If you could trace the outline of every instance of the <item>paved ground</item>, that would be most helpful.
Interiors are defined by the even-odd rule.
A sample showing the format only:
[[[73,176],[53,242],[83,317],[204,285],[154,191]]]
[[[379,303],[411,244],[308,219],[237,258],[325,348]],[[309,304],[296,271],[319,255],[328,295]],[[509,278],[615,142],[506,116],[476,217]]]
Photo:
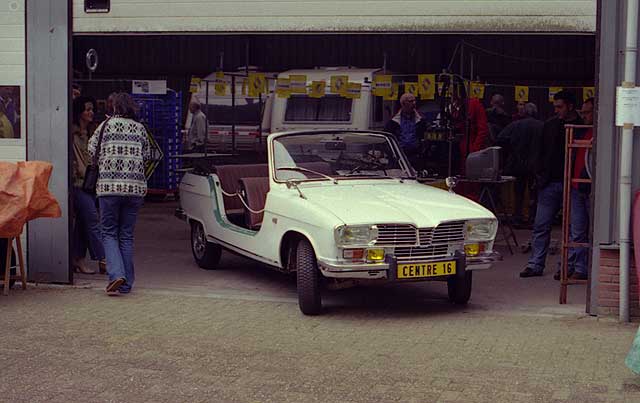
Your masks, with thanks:
[[[524,255],[510,256],[494,270],[476,276],[472,303],[464,309],[447,304],[443,284],[431,283],[337,291],[328,294],[326,314],[317,318],[300,315],[295,298],[295,284],[291,279],[235,257],[225,256],[226,269],[208,272],[197,269],[190,258],[186,229],[166,214],[167,205],[147,206],[139,227],[137,263],[139,278],[134,294],[108,298],[102,291],[103,281],[100,276],[79,278],[77,288],[30,287],[26,292],[14,289],[9,297],[0,298],[0,401],[15,402],[279,402],[544,402],[640,402],[640,381],[622,363],[638,325],[622,325],[613,320],[599,320],[584,314],[584,288],[572,287],[569,306],[557,306],[557,284],[550,277],[522,280],[517,277]]]

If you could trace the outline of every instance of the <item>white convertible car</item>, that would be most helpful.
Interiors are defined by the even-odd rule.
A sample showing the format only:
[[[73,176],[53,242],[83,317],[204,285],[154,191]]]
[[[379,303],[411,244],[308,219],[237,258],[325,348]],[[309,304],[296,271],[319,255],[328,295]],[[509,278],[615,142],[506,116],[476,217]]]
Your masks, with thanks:
[[[342,131],[272,133],[268,139],[268,164],[221,165],[186,173],[180,185],[182,215],[190,225],[193,256],[200,267],[213,270],[219,263],[222,250],[226,249],[282,271],[296,273],[299,306],[304,315],[321,313],[321,295],[324,288],[340,288],[362,282],[403,282],[437,280],[447,281],[449,300],[462,305],[470,299],[473,270],[490,268],[498,255],[492,250],[498,222],[491,212],[471,200],[447,191],[419,183],[413,170],[395,140],[387,133]]]

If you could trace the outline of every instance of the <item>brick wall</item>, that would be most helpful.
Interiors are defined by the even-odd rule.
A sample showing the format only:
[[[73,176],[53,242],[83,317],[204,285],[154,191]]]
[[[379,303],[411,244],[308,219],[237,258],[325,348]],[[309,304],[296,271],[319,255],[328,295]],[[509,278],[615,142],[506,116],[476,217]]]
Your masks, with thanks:
[[[598,314],[605,316],[617,316],[619,313],[619,250],[601,249],[600,254],[599,270],[598,301]],[[638,288],[638,278],[636,273],[632,248],[630,271],[630,282],[629,286],[630,290],[630,316],[640,318],[640,308]]]

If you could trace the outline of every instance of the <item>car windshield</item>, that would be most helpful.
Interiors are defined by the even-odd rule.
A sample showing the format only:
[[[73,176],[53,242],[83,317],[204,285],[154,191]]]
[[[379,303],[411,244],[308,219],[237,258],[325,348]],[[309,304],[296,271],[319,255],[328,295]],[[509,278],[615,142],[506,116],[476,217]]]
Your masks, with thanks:
[[[399,157],[397,149],[385,135],[372,133],[322,133],[294,134],[280,137],[274,140],[273,149],[273,161],[275,169],[275,179],[281,181],[292,180],[335,180],[349,178],[404,178],[413,176],[413,172],[407,172]]]

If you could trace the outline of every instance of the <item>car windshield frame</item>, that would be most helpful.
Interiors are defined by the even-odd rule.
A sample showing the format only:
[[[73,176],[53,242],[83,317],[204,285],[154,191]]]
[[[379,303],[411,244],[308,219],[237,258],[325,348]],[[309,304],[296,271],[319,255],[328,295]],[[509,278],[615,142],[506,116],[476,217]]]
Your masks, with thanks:
[[[291,181],[300,182],[331,181],[335,182],[345,180],[380,179],[416,179],[416,173],[393,137],[389,134],[384,132],[370,131],[335,130],[331,131],[314,131],[296,132],[277,135],[271,138],[269,148],[269,159],[270,175],[275,183],[286,183]],[[398,166],[379,170],[383,173],[365,173],[375,171],[364,169],[345,174],[346,169],[337,170],[332,173],[320,172],[322,174],[317,177],[309,177],[283,178],[278,171],[280,167],[288,168],[286,170],[291,171],[290,167],[304,164],[323,163],[329,164],[339,162],[335,160],[329,160],[323,159],[315,161],[294,161],[291,154],[282,155],[288,160],[282,160],[277,164],[277,148],[286,147],[281,141],[286,138],[308,136],[321,136],[325,137],[321,142],[344,141],[345,137],[352,137],[353,135],[360,136],[372,136],[385,141],[368,143],[374,145],[386,144],[388,148],[384,151],[393,154],[385,157],[391,157],[396,160],[392,163]],[[360,160],[364,165],[373,166],[378,165],[379,162]],[[385,174],[385,170],[394,170],[394,174]],[[347,150],[333,149],[328,151],[338,152]],[[315,145],[321,143],[317,141],[308,143]],[[311,156],[318,156],[313,154],[307,154]],[[361,144],[355,142],[351,144]],[[310,168],[305,170],[309,172]]]

